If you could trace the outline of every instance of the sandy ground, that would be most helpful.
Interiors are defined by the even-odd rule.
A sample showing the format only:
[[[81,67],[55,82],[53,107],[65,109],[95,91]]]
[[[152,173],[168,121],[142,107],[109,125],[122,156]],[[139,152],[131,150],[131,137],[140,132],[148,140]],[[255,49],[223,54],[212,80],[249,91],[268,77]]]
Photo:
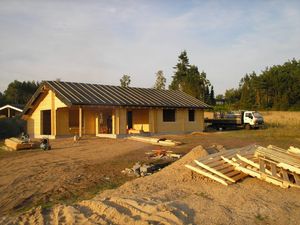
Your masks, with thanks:
[[[181,159],[157,173],[150,176],[129,181],[117,189],[104,191],[90,200],[80,201],[70,205],[59,204],[47,209],[38,207],[18,217],[12,218],[2,218],[2,223],[15,224],[281,224],[299,224],[300,218],[300,190],[295,188],[285,189],[269,184],[254,178],[247,178],[236,184],[227,187],[193,173],[183,166],[194,159],[207,155],[209,153],[201,147],[197,147]]]
[[[105,187],[111,185],[117,185],[119,181],[113,177],[120,177],[120,171],[130,164],[145,156],[145,152],[154,148],[150,145],[126,140],[117,140],[90,138],[86,140],[82,140],[78,143],[74,143],[70,138],[53,141],[51,141],[53,150],[49,151],[34,150],[30,151],[8,153],[0,158],[0,215],[5,215],[12,212],[22,211],[33,205],[40,204],[46,204],[50,202],[60,201],[67,201],[83,194],[90,188],[97,188],[101,189],[101,184]]]
[[[200,144],[207,150],[200,148],[192,151],[181,159],[159,172],[148,177],[135,179],[126,183],[117,189],[102,191],[104,189],[113,188],[129,179],[119,172],[126,167],[130,167],[137,161],[145,161],[145,152],[159,148],[148,144],[126,140],[117,140],[90,138],[75,143],[70,139],[59,139],[51,142],[54,150],[46,152],[36,150],[30,151],[0,154],[0,224],[243,224],[299,224],[300,218],[300,189],[283,189],[263,182],[253,178],[248,178],[234,185],[226,187],[191,172],[182,165],[194,159],[217,151],[213,146],[223,145],[228,149],[256,143],[265,146],[281,140],[261,141],[238,134],[240,138],[236,138],[220,133],[200,133],[196,135],[171,135],[167,137],[185,144],[171,149],[175,152],[187,153],[194,147]],[[87,195],[91,188],[96,195]],[[39,206],[29,210],[34,204]]]
[[[154,149],[161,149],[162,147],[155,146],[139,142],[122,139],[115,140],[111,139],[87,138],[75,143],[72,138],[64,138],[51,141],[53,150],[44,152],[39,150],[11,152],[0,152],[0,216],[24,211],[35,205],[40,205],[47,207],[56,202],[65,202],[69,203],[78,199],[90,199],[96,192],[109,188],[114,188],[130,179],[120,173],[121,170],[132,167],[136,161],[147,161],[145,152]],[[214,144],[222,144],[228,147],[240,147],[246,144],[244,140],[238,141],[224,138],[220,139],[218,134],[203,134],[197,135],[172,135],[167,137],[169,138],[183,142],[184,144],[174,148],[168,148],[177,153],[187,153],[194,147],[201,144],[207,147]]]

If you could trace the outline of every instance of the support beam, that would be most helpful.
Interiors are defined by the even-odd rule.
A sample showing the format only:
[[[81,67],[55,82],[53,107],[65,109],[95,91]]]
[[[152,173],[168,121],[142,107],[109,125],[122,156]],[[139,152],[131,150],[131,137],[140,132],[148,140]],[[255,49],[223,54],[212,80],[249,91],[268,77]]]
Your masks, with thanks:
[[[95,127],[95,132],[97,136],[99,133],[99,112],[96,113]]]
[[[55,93],[51,91],[51,135],[56,136],[56,113],[55,98]]]
[[[82,137],[82,107],[79,107],[79,137]]]
[[[10,108],[6,108],[8,109],[8,118],[12,117],[11,116],[11,113]]]

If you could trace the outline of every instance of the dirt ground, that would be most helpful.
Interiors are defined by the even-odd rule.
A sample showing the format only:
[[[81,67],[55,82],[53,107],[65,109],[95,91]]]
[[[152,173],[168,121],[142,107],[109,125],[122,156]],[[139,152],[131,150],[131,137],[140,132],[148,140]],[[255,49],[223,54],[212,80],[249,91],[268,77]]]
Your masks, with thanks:
[[[157,173],[150,176],[129,181],[117,189],[104,191],[92,199],[77,202],[70,205],[58,204],[48,209],[38,207],[16,218],[2,218],[2,223],[17,224],[171,224],[279,224],[299,224],[300,216],[300,200],[299,196],[300,190],[295,188],[285,189],[269,184],[254,178],[249,177],[238,183],[226,187],[193,173],[183,166],[194,159],[209,154],[202,147],[198,147],[176,162]]]
[[[133,142],[128,140],[118,140],[91,138],[74,143],[71,138],[65,138],[56,140],[51,142],[53,150],[49,151],[45,151],[35,150],[4,153],[0,155],[0,215],[25,210],[33,205],[39,204],[43,205],[55,202],[66,202],[76,200],[79,196],[86,199],[90,196],[84,196],[105,188],[114,188],[128,179],[120,176],[120,171],[137,160],[141,159],[145,156],[145,152],[154,148],[149,145],[137,142]]]
[[[206,150],[193,151],[180,160],[159,172],[146,178],[139,178],[125,183],[129,178],[119,173],[123,168],[130,167],[137,161],[146,161],[145,152],[159,147],[148,144],[122,139],[117,140],[90,138],[75,143],[70,139],[59,139],[51,142],[54,150],[46,152],[38,151],[4,153],[0,154],[0,223],[7,221],[17,224],[21,223],[38,224],[48,223],[59,224],[122,224],[126,223],[149,224],[161,221],[166,224],[297,224],[300,219],[300,206],[299,189],[282,189],[252,178],[247,178],[243,181],[228,188],[200,176],[194,175],[183,166],[186,162],[215,151],[214,146],[221,145],[228,149],[256,143],[265,146],[269,144],[276,144],[280,147],[285,147],[286,140],[277,139],[259,138],[251,131],[234,131],[228,132],[201,133],[194,135],[168,135],[171,139],[183,142],[183,145],[170,149],[178,153],[187,153],[194,147],[201,144]],[[287,143],[291,145],[299,146],[300,140],[298,136]],[[20,217],[14,217],[27,210],[33,206],[40,206]],[[115,188],[124,183],[122,187],[109,191],[102,191],[106,189]]]

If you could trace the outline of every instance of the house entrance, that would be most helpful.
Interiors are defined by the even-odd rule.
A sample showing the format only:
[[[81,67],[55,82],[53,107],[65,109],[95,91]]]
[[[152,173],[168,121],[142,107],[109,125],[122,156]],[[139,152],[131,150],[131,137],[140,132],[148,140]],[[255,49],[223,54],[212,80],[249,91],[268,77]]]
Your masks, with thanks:
[[[43,110],[41,111],[42,127],[42,134],[45,135],[51,135],[51,110]]]
[[[128,130],[133,128],[132,113],[132,111],[127,111],[127,126]]]

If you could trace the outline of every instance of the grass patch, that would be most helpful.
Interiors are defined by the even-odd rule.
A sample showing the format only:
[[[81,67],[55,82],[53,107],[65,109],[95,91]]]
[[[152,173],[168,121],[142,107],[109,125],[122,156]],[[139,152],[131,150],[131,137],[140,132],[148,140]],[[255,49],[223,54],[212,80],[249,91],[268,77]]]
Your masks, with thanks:
[[[259,221],[264,221],[268,218],[264,216],[259,213],[255,215],[255,219]]]
[[[265,129],[251,130],[244,130],[230,131],[222,133],[221,135],[227,138],[230,138],[248,141],[251,140],[256,143],[265,146],[272,144],[273,145],[277,145],[278,147],[287,148],[290,146],[300,146],[300,137],[299,128],[287,127],[281,127],[273,128],[275,127],[270,127]]]

